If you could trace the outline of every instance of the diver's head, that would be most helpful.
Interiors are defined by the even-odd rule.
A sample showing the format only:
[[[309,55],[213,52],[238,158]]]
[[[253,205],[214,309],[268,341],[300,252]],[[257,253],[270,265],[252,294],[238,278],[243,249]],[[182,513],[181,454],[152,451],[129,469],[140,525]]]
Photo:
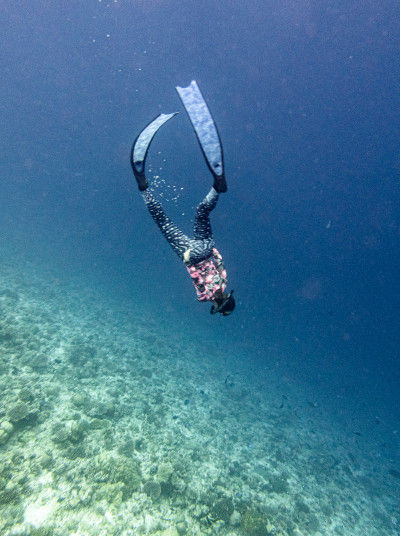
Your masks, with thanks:
[[[219,313],[226,316],[232,313],[235,307],[235,300],[233,296],[233,289],[228,293],[222,292],[222,290],[218,290],[214,296],[214,303],[211,308],[210,313],[212,314]]]

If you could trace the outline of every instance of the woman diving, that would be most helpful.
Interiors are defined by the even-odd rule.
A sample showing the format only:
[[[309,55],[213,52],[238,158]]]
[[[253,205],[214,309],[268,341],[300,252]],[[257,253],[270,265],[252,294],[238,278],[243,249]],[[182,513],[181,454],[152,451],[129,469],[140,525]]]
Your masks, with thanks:
[[[211,314],[219,313],[225,316],[231,314],[235,307],[235,302],[232,291],[226,293],[227,277],[221,255],[215,247],[209,217],[210,213],[215,207],[220,193],[226,192],[227,188],[224,175],[222,146],[212,117],[195,81],[186,88],[176,88],[188,114],[198,139],[208,166],[214,177],[214,184],[210,191],[197,207],[195,217],[193,238],[187,236],[169,219],[160,203],[156,200],[148,188],[148,183],[145,173],[145,161],[150,144],[158,129],[176,114],[161,114],[152,121],[139,135],[132,146],[131,155],[131,165],[144,201],[152,217],[175,252],[185,264],[196,290],[198,300],[202,302],[212,302]]]

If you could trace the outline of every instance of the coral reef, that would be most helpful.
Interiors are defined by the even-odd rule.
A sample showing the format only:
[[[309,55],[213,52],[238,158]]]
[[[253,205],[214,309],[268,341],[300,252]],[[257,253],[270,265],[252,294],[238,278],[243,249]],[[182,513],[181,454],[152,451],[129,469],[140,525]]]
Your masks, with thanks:
[[[386,465],[371,449],[359,449],[320,412],[317,427],[310,424],[309,413],[317,408],[302,404],[303,393],[293,390],[282,400],[281,379],[270,376],[267,391],[259,381],[259,374],[248,371],[246,358],[235,360],[242,373],[233,371],[237,347],[203,343],[162,317],[156,318],[145,309],[131,311],[135,305],[99,295],[86,284],[50,285],[56,277],[32,270],[25,285],[15,277],[14,268],[0,267],[0,518],[1,536],[62,536],[66,534],[92,536],[318,536],[327,534],[361,536],[393,536],[397,532],[396,513],[399,481],[393,460]]]

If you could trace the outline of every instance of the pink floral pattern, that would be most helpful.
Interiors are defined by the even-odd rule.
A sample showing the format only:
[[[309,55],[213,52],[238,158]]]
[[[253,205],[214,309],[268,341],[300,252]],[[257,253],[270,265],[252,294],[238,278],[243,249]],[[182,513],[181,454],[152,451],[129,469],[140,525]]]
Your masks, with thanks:
[[[219,288],[223,292],[225,291],[227,283],[227,274],[222,261],[222,257],[216,248],[213,248],[213,252],[210,258],[193,265],[186,265],[187,269],[195,287],[197,295],[197,299],[200,301],[213,301],[215,293]]]

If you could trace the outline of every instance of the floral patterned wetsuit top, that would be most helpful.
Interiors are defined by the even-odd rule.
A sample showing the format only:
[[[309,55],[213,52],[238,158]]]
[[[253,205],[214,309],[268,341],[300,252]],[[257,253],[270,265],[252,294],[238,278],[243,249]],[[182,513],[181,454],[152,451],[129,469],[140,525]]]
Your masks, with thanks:
[[[222,261],[222,257],[216,248],[213,248],[211,257],[194,265],[186,264],[187,269],[195,287],[197,295],[197,299],[200,301],[213,301],[216,291],[220,289],[224,293],[227,283],[227,274]]]

